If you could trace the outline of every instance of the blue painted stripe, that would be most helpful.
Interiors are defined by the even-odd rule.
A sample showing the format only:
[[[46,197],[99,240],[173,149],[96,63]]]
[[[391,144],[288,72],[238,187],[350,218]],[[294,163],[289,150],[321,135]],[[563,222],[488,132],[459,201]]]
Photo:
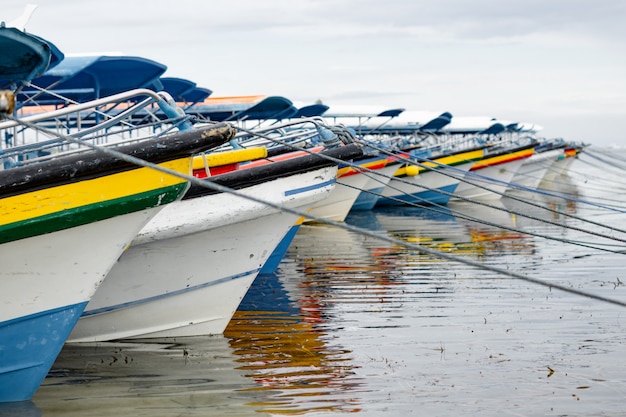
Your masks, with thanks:
[[[104,307],[83,312],[82,317],[86,317],[131,307],[163,299],[212,286],[218,285],[222,283],[239,279],[254,274],[259,274],[260,268],[238,274],[229,276],[194,286],[188,287],[178,290],[172,291],[154,296],[115,305]]]
[[[277,246],[261,269],[259,274],[272,274],[277,268],[283,258],[295,236],[300,227],[300,224],[291,227],[289,231]]]
[[[336,178],[334,178],[330,180],[325,182],[312,185],[305,187],[298,188],[286,191],[285,191],[284,195],[287,196],[293,195],[314,190],[323,188],[332,185],[336,182]]]
[[[10,320],[0,323],[0,402],[12,402],[29,400],[43,381],[84,309],[87,303],[85,302],[46,311]]]

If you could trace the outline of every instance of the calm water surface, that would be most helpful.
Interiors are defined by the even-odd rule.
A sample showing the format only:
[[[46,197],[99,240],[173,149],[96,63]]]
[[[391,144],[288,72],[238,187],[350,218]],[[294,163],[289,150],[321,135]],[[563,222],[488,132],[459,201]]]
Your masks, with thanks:
[[[276,274],[258,278],[223,336],[146,342],[67,345],[32,402],[0,411],[0,415],[87,416],[176,416],[341,415],[349,412],[363,415],[486,416],[617,416],[626,414],[626,312],[624,308],[505,276],[499,273],[425,254],[409,247],[329,226],[302,226]],[[624,239],[626,234],[587,223],[582,218],[626,229],[624,169],[612,169],[584,155],[571,167],[570,176],[549,187],[568,194],[571,200],[517,191],[512,196],[534,201],[580,218],[552,213],[508,197],[485,208],[466,202],[454,202],[436,211],[408,207],[382,209],[349,215],[348,224],[467,260],[478,262],[609,298],[626,301],[625,243],[585,233],[589,231]],[[582,201],[619,207],[612,211]],[[476,217],[507,228],[481,224]],[[576,241],[578,245],[544,238]]]

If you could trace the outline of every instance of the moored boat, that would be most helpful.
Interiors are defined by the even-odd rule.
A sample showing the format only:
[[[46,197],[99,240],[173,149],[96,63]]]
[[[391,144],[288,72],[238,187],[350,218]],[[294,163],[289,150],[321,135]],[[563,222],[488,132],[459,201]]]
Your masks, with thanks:
[[[0,246],[0,262],[3,266],[0,275],[4,301],[0,309],[0,402],[27,400],[31,397],[45,376],[81,313],[113,264],[143,226],[165,205],[181,198],[188,186],[184,179],[146,167],[139,167],[94,151],[55,157],[45,162],[39,162],[0,171]],[[209,147],[207,138],[227,140],[229,129],[212,128],[188,134],[179,134],[117,148],[118,152],[135,156],[180,173],[188,173],[191,165],[191,154]]]
[[[378,201],[376,206],[411,204],[447,204],[459,184],[461,179],[477,160],[482,158],[484,150],[482,148],[463,151],[427,160],[420,158],[415,160],[418,164],[404,163],[400,164],[393,177],[387,185]]]
[[[183,175],[190,172],[192,155],[222,144],[234,135],[234,130],[226,124],[213,125],[202,130],[175,133],[158,137],[150,136],[114,148],[106,148],[80,143],[75,136],[59,134],[37,123],[54,118],[52,114],[43,113],[27,119],[14,118],[14,111],[21,103],[15,101],[16,91],[21,84],[37,76],[51,64],[53,48],[43,39],[16,29],[2,26],[0,32],[3,54],[0,67],[0,79],[5,90],[0,94],[2,98],[0,130],[3,139],[0,157],[0,284],[4,300],[0,307],[0,402],[16,402],[30,399],[43,380],[84,308],[116,260],[143,226],[166,205],[181,198],[189,186]],[[45,140],[13,145],[17,134],[29,140],[43,136]]]
[[[335,187],[327,198],[315,204],[311,210],[311,214],[317,217],[338,222],[343,222],[353,206],[359,195],[369,180],[368,176],[351,166],[345,166],[339,168],[337,175],[337,182]],[[315,218],[305,219],[305,223],[317,223]]]
[[[541,182],[556,181],[559,177],[567,174],[572,164],[577,158],[584,148],[579,144],[566,144],[561,154],[557,156],[544,175]]]
[[[529,144],[513,148],[507,148],[494,152],[490,152],[482,159],[474,163],[455,191],[455,195],[469,199],[491,200],[501,198],[509,186],[509,184],[527,158],[530,158],[534,152],[534,144]]]
[[[352,207],[350,211],[372,210],[376,204],[382,192],[393,176],[394,172],[397,170],[397,166],[388,164],[392,161],[386,156],[370,157],[365,161],[361,161],[360,165],[368,169],[363,175],[367,176],[368,180],[363,187]]]
[[[72,342],[99,341],[105,340],[219,334],[223,331],[252,282],[275,248],[297,221],[299,216],[279,208],[306,210],[329,193],[335,183],[337,164],[318,155],[309,155],[234,171],[210,177],[205,180],[234,189],[250,197],[264,200],[280,207],[275,207],[226,192],[217,192],[207,188],[193,186],[183,200],[167,207],[144,228],[112,269],[89,304],[68,340]],[[362,154],[356,145],[329,150],[323,153],[330,156],[349,158]]]
[[[511,181],[511,183],[507,190],[510,191],[528,189],[533,190],[537,188],[548,171],[553,162],[558,159],[559,155],[562,153],[562,149],[556,149],[550,148],[545,150],[540,147],[536,147],[534,153],[531,157],[526,159],[516,174]]]

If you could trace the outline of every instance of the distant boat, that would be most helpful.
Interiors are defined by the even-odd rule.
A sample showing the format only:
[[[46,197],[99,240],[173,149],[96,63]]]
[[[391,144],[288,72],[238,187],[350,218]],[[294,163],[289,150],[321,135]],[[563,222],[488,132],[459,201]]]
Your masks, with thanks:
[[[359,195],[366,185],[370,178],[350,166],[339,167],[337,175],[337,184],[328,197],[314,205],[311,210],[311,214],[317,217],[338,222],[343,222],[352,208]],[[318,221],[313,218],[311,219],[306,219],[304,223],[314,223]]]
[[[372,157],[363,161],[358,164],[374,172],[364,171],[364,175],[368,177],[368,180],[352,206],[351,211],[363,211],[373,209],[378,201],[383,191],[397,169],[397,167],[389,163],[393,161],[387,156]]]
[[[395,162],[398,167],[394,176],[383,191],[381,198],[377,201],[377,206],[388,205],[400,205],[408,203],[421,205],[436,204],[447,204],[463,177],[475,163],[483,157],[485,151],[481,148],[464,151],[458,151],[454,153],[437,157],[424,157],[408,156],[416,161],[416,164],[400,162]]]
[[[555,181],[561,176],[567,175],[572,164],[585,147],[581,144],[569,143],[565,143],[565,145],[562,149],[562,153],[557,156],[557,157],[549,167],[542,179],[542,182]]]
[[[532,190],[536,190],[550,168],[563,152],[564,143],[554,147],[551,143],[546,142],[540,146],[536,146],[533,155],[529,158],[527,158],[511,181],[511,184],[508,189],[510,191],[523,189]]]
[[[500,199],[506,191],[511,181],[525,161],[533,155],[535,143],[513,147],[494,147],[497,149],[492,150],[488,147],[484,157],[474,163],[455,191],[455,195],[469,199],[491,200],[496,199]]]

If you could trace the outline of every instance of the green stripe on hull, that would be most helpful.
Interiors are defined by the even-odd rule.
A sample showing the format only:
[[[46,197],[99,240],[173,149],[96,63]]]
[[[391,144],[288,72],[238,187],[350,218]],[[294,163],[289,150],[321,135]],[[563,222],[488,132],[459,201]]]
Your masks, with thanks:
[[[78,208],[65,210],[51,214],[13,223],[0,227],[0,244],[63,230],[122,215],[160,206],[178,200],[187,189],[188,183],[184,182],[179,184],[125,197],[83,206]]]

